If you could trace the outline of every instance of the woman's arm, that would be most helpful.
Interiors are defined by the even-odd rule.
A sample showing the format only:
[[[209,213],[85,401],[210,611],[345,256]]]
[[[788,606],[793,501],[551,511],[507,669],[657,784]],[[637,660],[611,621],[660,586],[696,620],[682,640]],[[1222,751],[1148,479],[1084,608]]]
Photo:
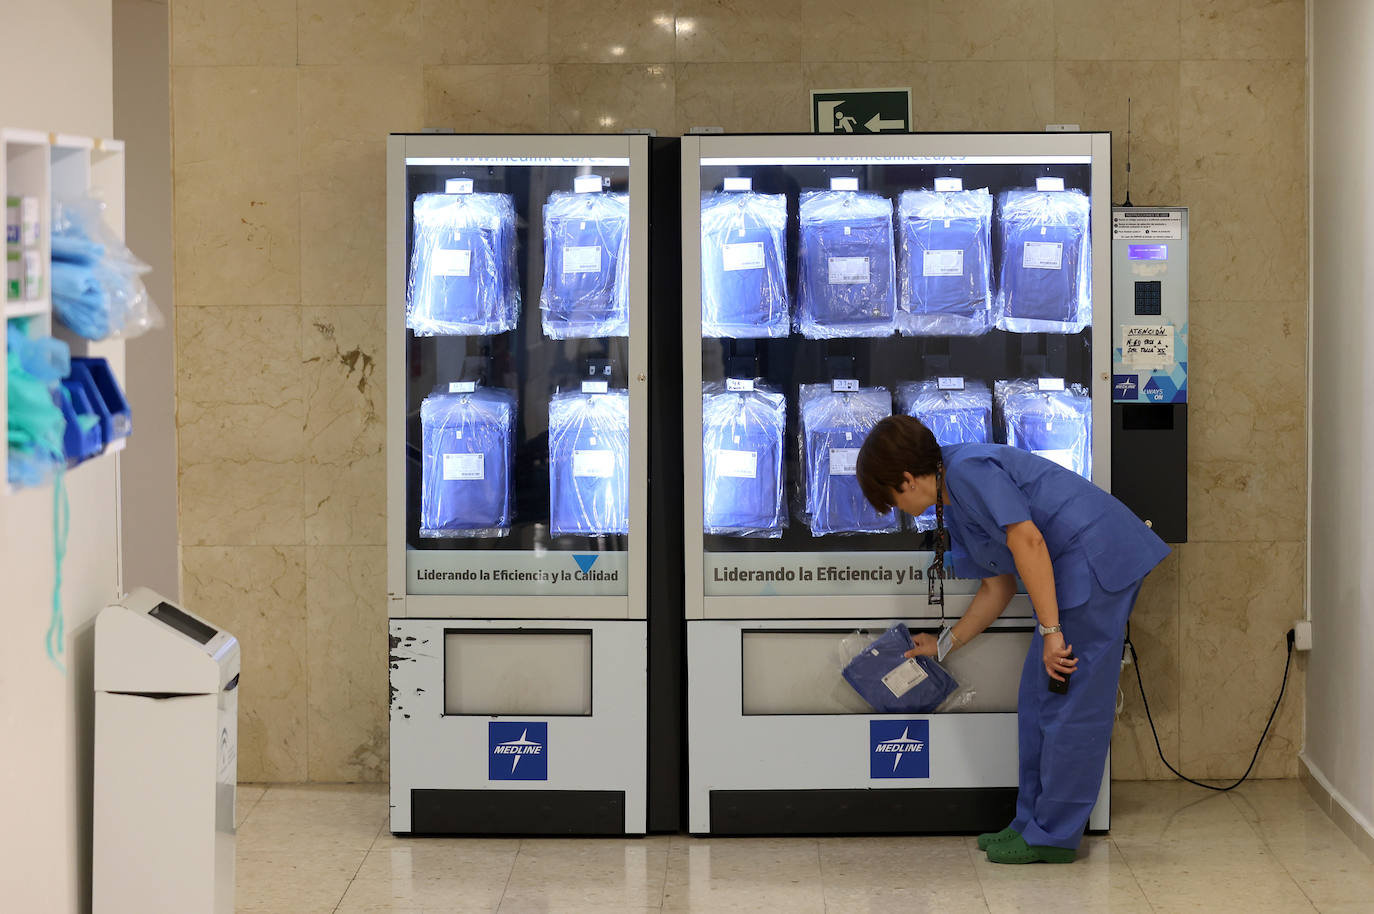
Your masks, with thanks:
[[[1015,577],[1011,573],[983,579],[966,612],[950,629],[954,637],[952,649],[956,650],[984,631],[1005,609],[1016,591]],[[924,632],[913,636],[915,647],[906,656],[928,655],[938,657],[938,643],[936,637]]]
[[[1028,520],[1007,526],[1007,545],[1013,556],[1018,573],[1030,596],[1035,614],[1040,624],[1046,627],[1053,627],[1060,624],[1052,562],[1042,535],[1033,522]],[[1066,644],[1063,632],[1045,635],[1043,658],[1046,669],[1051,678],[1062,681],[1064,674],[1073,673],[1077,661],[1069,658],[1072,648]]]

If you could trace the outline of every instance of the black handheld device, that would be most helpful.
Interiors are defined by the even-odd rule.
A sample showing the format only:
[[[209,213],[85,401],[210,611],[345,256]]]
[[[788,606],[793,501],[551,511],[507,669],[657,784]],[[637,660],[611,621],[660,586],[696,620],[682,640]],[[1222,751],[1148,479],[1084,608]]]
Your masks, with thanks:
[[[1072,674],[1064,674],[1064,678],[1062,681],[1049,677],[1048,680],[1049,692],[1057,694],[1067,694],[1069,686],[1069,680]],[[1070,653],[1067,659],[1075,659],[1074,655]]]

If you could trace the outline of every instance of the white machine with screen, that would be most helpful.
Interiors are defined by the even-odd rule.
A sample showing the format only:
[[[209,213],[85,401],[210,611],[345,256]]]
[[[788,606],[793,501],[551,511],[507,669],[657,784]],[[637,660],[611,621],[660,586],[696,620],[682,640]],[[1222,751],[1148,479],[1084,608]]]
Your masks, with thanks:
[[[237,638],[142,587],[118,603],[106,607],[97,618],[95,672],[96,703],[93,850],[94,912],[232,912],[234,896],[235,797],[237,776],[237,701],[241,653]]]

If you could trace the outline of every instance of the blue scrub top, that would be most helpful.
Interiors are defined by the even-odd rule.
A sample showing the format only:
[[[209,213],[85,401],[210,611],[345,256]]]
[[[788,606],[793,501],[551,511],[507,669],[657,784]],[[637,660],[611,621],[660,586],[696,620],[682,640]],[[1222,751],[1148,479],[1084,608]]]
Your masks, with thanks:
[[[952,541],[951,568],[960,577],[991,577],[1016,571],[1012,555],[1006,544],[1006,527],[1027,520],[1033,521],[1045,540],[1053,566],[1058,603],[1062,608],[1083,605],[1091,594],[1092,576],[1103,591],[1114,593],[1134,586],[1168,555],[1170,548],[1123,504],[1091,482],[1053,462],[1014,447],[992,444],[964,444],[942,447],[946,486],[953,504],[944,505],[945,523]]]

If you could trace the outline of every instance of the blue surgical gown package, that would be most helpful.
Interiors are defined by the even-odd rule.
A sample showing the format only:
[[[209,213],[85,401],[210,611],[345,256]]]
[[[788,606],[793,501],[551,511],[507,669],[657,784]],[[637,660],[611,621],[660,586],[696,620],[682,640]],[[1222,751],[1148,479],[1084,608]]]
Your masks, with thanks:
[[[724,384],[712,383],[703,387],[703,489],[704,533],[753,537],[780,537],[786,524],[783,483],[783,464],[786,405],[784,394],[757,384],[751,391],[727,391]]]
[[[498,537],[508,534],[512,517],[511,473],[516,395],[509,390],[480,388],[470,393],[437,393],[425,398],[421,404],[422,450],[422,479],[420,537]]]
[[[915,646],[906,625],[897,622],[854,656],[843,670],[842,676],[874,710],[880,713],[911,713],[922,714],[934,712],[958,687],[954,679],[934,658],[926,656],[906,658],[904,653]]]
[[[866,436],[880,420],[891,414],[891,393],[885,388],[866,388],[851,392],[835,392],[830,384],[801,385],[799,398],[801,419],[802,457],[806,486],[806,515],[813,535],[896,532],[900,529],[899,515],[893,510],[879,515],[867,501],[859,486],[855,470],[858,453]]]
[[[897,389],[898,409],[902,414],[916,418],[931,431],[940,446],[969,443],[986,444],[992,440],[992,394],[987,386],[979,382],[967,382],[962,390],[941,390],[936,379],[918,382],[902,382]],[[931,507],[913,520],[913,527],[919,531],[935,530],[937,525],[935,509]]]
[[[606,393],[562,392],[555,394],[549,405],[549,461],[552,534],[592,536],[629,533],[629,391],[612,389]]]
[[[1064,391],[1041,391],[1037,380],[996,381],[995,390],[997,406],[1006,437],[1006,443],[1050,460],[1091,480],[1092,409],[1090,396],[1081,385],[1071,385]]]
[[[1001,272],[993,314],[999,330],[1024,333],[1076,333],[1091,323],[1090,199],[1079,190],[1051,191],[1020,189],[1003,192],[998,198],[998,212],[1001,235]]]
[[[991,235],[993,200],[987,189],[948,192],[917,190],[902,192],[899,203],[900,244],[898,321],[901,332],[907,335],[960,336],[980,335],[991,329]]]
[[[552,339],[622,337],[629,335],[629,200],[626,194],[554,192],[543,207],[545,269],[540,301],[544,334]]]
[[[786,196],[747,192],[703,194],[701,213],[702,289],[702,335],[708,337],[753,338],[784,337],[790,333],[790,321],[785,248],[787,215]]]
[[[808,339],[851,337],[884,337],[896,332],[896,291],[892,201],[878,194],[854,191],[809,191],[802,194],[800,205],[800,243],[798,329]]]
[[[515,260],[516,216],[512,197],[503,193],[441,194],[421,194],[414,203],[414,239],[407,298],[407,326],[417,335],[483,336],[514,330],[522,305]]]

